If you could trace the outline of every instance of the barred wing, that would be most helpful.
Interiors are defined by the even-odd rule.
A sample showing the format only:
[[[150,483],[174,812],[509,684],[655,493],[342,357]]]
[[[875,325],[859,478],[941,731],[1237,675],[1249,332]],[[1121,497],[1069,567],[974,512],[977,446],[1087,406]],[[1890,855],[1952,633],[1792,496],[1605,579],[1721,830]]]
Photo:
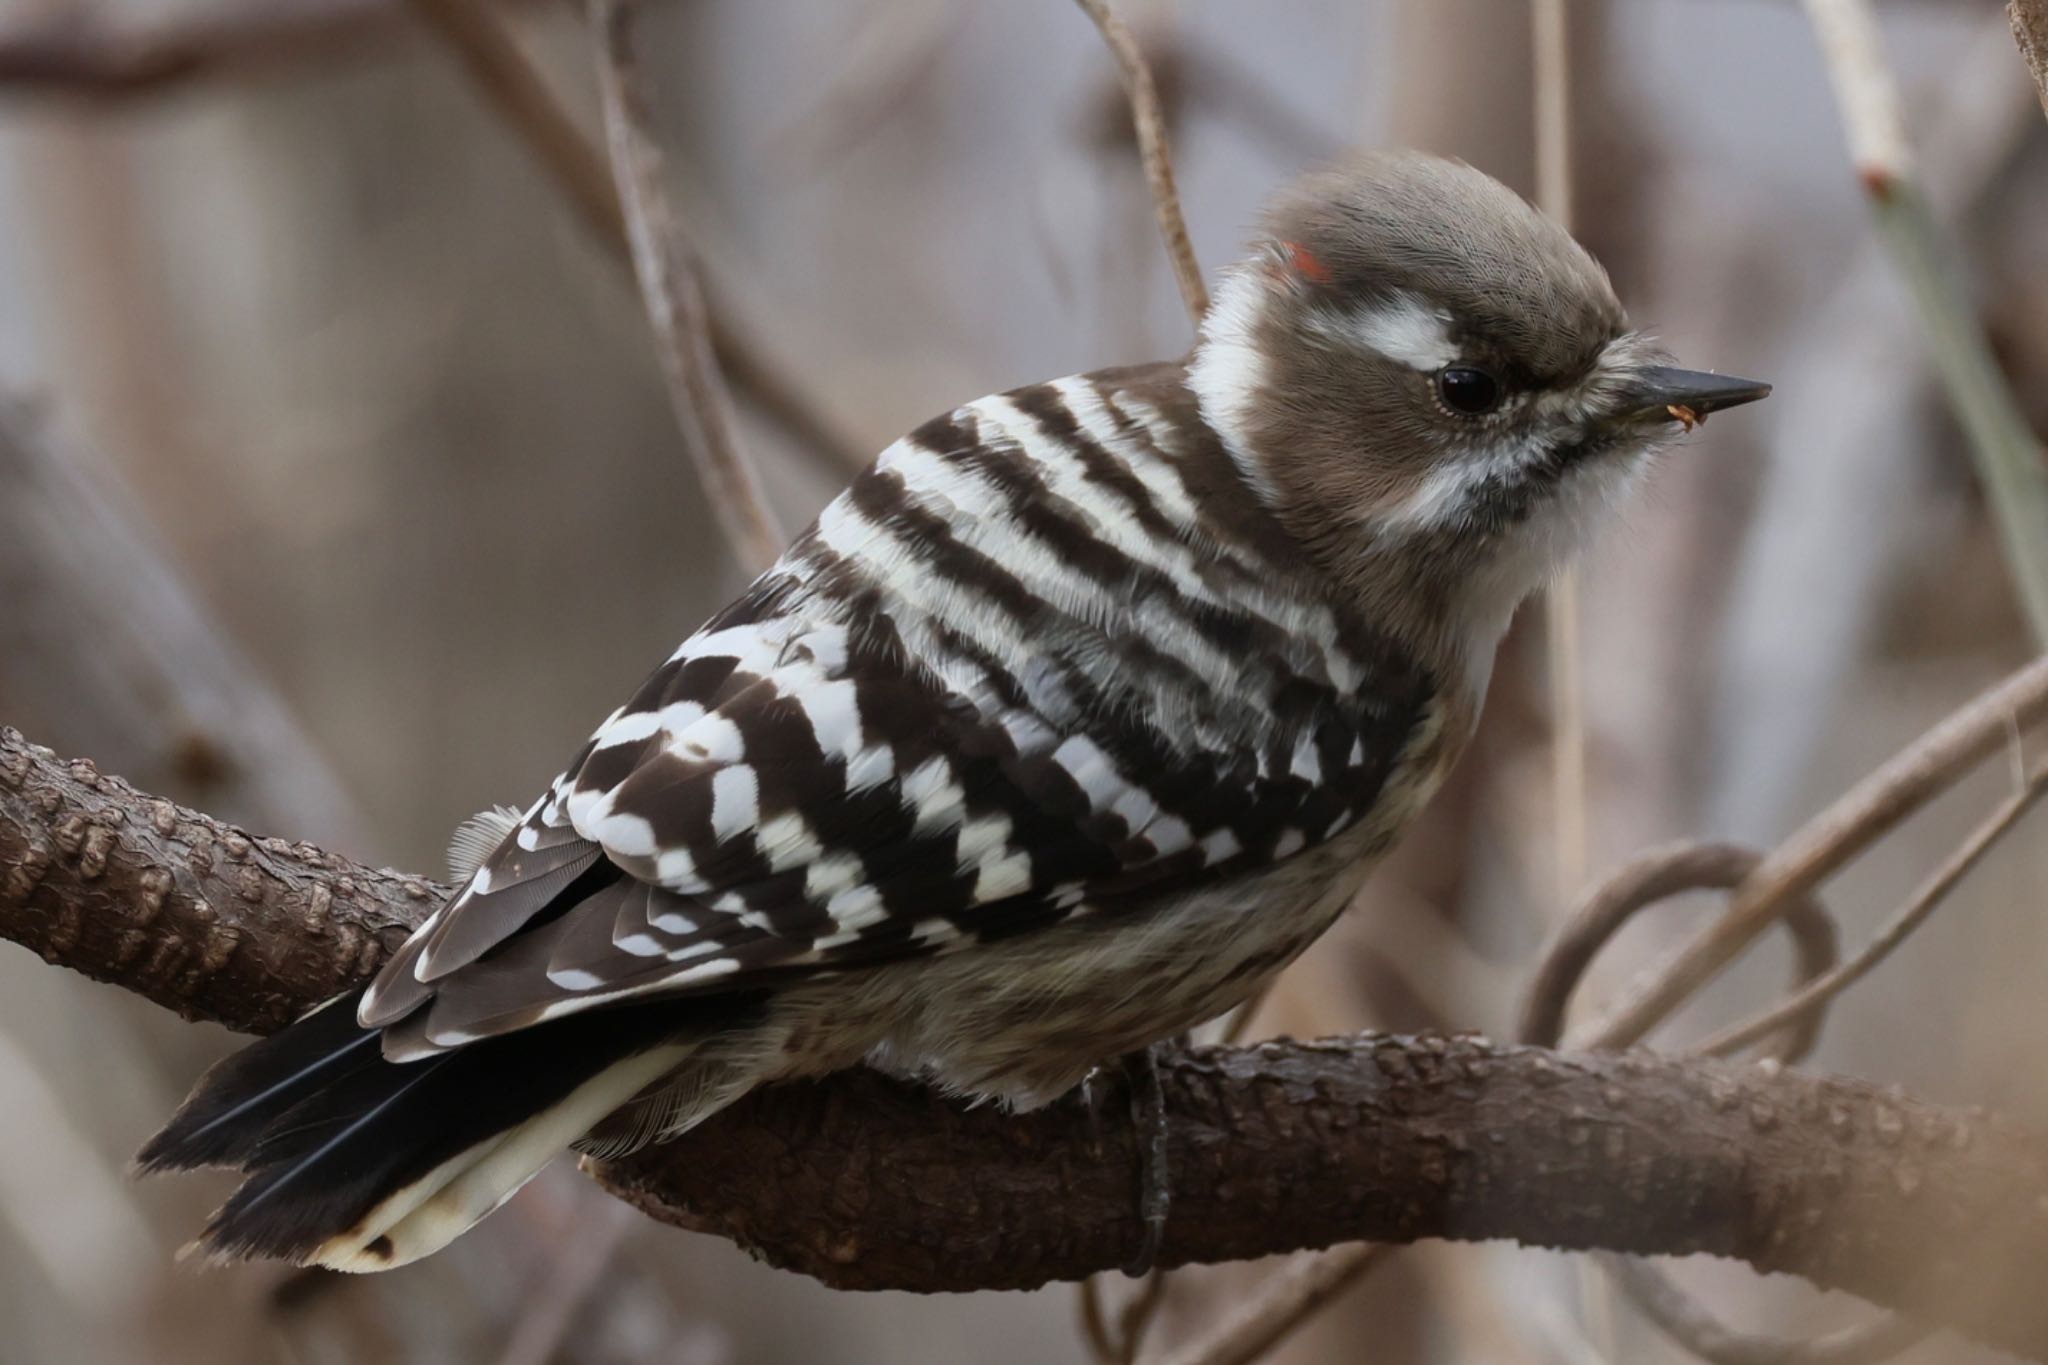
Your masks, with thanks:
[[[435,1050],[628,998],[752,990],[798,973],[842,969],[1019,933],[1271,862],[1337,833],[1372,803],[1428,699],[1422,679],[1388,666],[1360,666],[1334,639],[1259,608],[1257,565],[1232,589],[1184,545],[1163,545],[1128,504],[1133,483],[1090,501],[1042,448],[1047,423],[1019,396],[967,408],[896,445],[745,598],[682,647],[598,733],[463,891],[408,943],[364,1001],[364,1023],[396,1025],[386,1044],[393,1056]]]

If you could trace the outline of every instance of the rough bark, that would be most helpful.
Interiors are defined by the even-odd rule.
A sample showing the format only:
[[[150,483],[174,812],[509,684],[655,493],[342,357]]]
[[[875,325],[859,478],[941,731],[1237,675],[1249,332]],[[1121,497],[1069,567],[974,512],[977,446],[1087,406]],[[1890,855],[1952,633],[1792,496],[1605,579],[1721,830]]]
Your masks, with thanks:
[[[1167,1264],[1240,1258],[1349,1240],[1511,1239],[1534,1245],[1733,1257],[1939,1321],[2033,1358],[2048,1359],[2048,1302],[2034,1291],[2032,1270],[2048,1258],[2048,1138],[1983,1112],[1927,1105],[1859,1082],[1646,1054],[1571,1055],[1464,1038],[1372,1036],[1192,1051],[1166,1065],[1174,1202],[1164,1250]],[[760,1091],[681,1141],[595,1172],[607,1186],[657,1218],[731,1238],[764,1259],[848,1289],[1018,1289],[1119,1265],[1137,1242],[1135,1155],[1118,1096],[1101,1096],[1096,1120],[1078,1098],[1023,1117],[964,1107],[873,1073]],[[38,748],[0,730],[0,935],[185,1014],[256,1031],[275,1027],[369,972],[440,892],[431,881],[365,868],[306,845],[253,837]]]
[[[2008,17],[2018,46],[2036,85],[2044,112],[2048,112],[2048,0],[2008,0]]]

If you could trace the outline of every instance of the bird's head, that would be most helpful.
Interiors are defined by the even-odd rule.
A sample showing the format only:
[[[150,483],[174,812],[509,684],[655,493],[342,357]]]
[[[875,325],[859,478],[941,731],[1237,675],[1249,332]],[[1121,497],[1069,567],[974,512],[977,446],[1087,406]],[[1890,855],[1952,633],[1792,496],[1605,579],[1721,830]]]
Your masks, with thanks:
[[[1646,454],[1708,413],[1765,396],[1763,384],[1680,369],[1630,326],[1602,268],[1563,230],[1498,182],[1464,164],[1413,153],[1373,154],[1299,182],[1269,207],[1254,252],[1225,278],[1205,322],[1190,374],[1204,414],[1260,498],[1332,574],[1372,598],[1394,626],[1424,630],[1488,655],[1514,606],[1574,551],[1644,463]]]

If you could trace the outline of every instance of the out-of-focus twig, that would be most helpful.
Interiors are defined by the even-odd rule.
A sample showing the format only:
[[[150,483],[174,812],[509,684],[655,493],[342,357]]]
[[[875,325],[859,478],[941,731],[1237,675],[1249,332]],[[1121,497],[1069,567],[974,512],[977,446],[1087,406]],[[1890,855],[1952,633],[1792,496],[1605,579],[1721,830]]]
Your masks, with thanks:
[[[1268,1352],[1320,1308],[1355,1283],[1382,1259],[1383,1244],[1364,1243],[1341,1246],[1323,1253],[1303,1253],[1267,1278],[1252,1297],[1236,1307],[1215,1331],[1168,1358],[1168,1365],[1248,1365]]]
[[[1900,571],[1899,541],[1923,510],[1917,493],[1924,468],[1925,354],[1913,327],[1903,326],[1890,259],[1873,233],[1858,245],[1815,305],[1790,320],[1771,346],[1787,381],[1759,412],[1764,446],[1780,455],[1764,462],[1751,519],[1728,586],[1707,731],[1696,749],[1713,765],[1699,826],[1745,840],[1777,839],[1785,830],[1815,745],[1841,700]],[[2012,38],[2003,13],[1985,12],[1964,46],[1929,85],[1918,162],[1926,195],[1958,223],[1980,212],[2040,129],[2040,111],[2032,83],[2011,56]]]
[[[1577,910],[1547,951],[1525,997],[1517,1037],[1549,1046],[1561,1035],[1568,1004],[1594,957],[1633,916],[1674,895],[1694,889],[1724,889],[1740,885],[1763,860],[1763,855],[1740,846],[1693,844],[1641,856],[1615,874]],[[1627,1258],[1603,1254],[1591,1258],[1653,1324],[1695,1355],[1713,1365],[1873,1365],[1927,1335],[1929,1329],[1890,1315],[1851,1331],[1793,1340],[1761,1337],[1727,1328],[1659,1269]],[[1836,938],[1832,921],[1811,897],[1801,896],[1779,921],[1793,936],[1797,951],[1795,991],[1827,976],[1836,964]],[[1767,1058],[1774,1068],[1803,1060],[1817,1039],[1822,1011],[1817,1007],[1764,1030],[1758,1037],[1777,1031]]]
[[[1105,1306],[1104,1276],[1092,1276],[1079,1283],[1077,1290],[1084,1339],[1099,1365],[1132,1365],[1138,1358],[1147,1333],[1165,1297],[1168,1276],[1162,1271],[1154,1268],[1118,1309],[1113,1326]]]
[[[1611,1013],[1588,1028],[1576,1045],[1607,1049],[1631,1046],[1802,897],[1864,849],[1954,782],[2016,732],[2048,716],[2048,656],[2022,668],[1944,719],[1849,790],[1765,857],[1734,891],[1725,913],[1697,938],[1636,983]]]
[[[575,123],[540,73],[481,0],[407,0],[448,44],[487,101],[513,131],[616,260],[629,270],[637,270],[625,213],[604,155]],[[863,465],[867,458],[860,443],[842,434],[805,389],[765,353],[700,283],[707,300],[702,306],[714,355],[732,385],[814,457],[819,457],[840,476]]]
[[[1911,935],[1967,874],[2048,789],[2048,764],[2037,767],[2021,786],[1982,823],[1915,892],[1860,952],[1813,980],[1756,1017],[1717,1034],[1693,1049],[1704,1055],[1726,1056],[1795,1021],[1810,1017],[1820,1007],[1868,975]]]
[[[2038,646],[2048,646],[2048,464],[1992,354],[1951,243],[1947,241],[1917,180],[1899,113],[1898,95],[1867,0],[1805,0],[1837,96],[1854,165],[1894,264],[1912,293],[1935,368],[1968,441],[2000,533],[2003,551]]]
[[[1208,296],[1194,252],[1179,199],[1160,100],[1152,76],[1133,34],[1104,0],[1076,0],[1095,23],[1111,51],[1130,102],[1141,157],[1159,225],[1182,298],[1193,323],[1198,327],[1208,308]]]
[[[63,439],[45,413],[18,397],[0,392],[0,661],[15,702],[63,728],[70,739],[249,822],[311,832],[336,845],[368,853],[369,820],[283,700],[224,629],[174,563],[105,455],[82,442]]]
[[[2008,15],[2015,39],[2033,77],[2044,111],[2048,114],[2048,0],[2008,0]]]
[[[1936,1332],[1935,1326],[1897,1314],[1886,1314],[1860,1324],[1795,1341],[1734,1331],[1715,1319],[1665,1275],[1646,1262],[1601,1255],[1599,1261],[1625,1291],[1633,1305],[1661,1330],[1708,1365],[1873,1365],[1891,1359]]]
[[[1546,640],[1551,699],[1554,835],[1559,905],[1568,905],[1585,881],[1589,854],[1587,764],[1587,738],[1579,663],[1581,655],[1580,598],[1576,574],[1569,566],[1550,587],[1546,600]],[[1570,232],[1572,225],[1572,185],[1569,22],[1567,0],[1531,0],[1537,202],[1543,212]]]
[[[505,28],[486,8],[485,0],[407,0],[442,41],[496,113],[512,128],[600,239],[624,253],[627,240],[626,223],[610,173],[594,147]]]
[[[1576,564],[1566,564],[1546,589],[1544,617],[1550,727],[1549,742],[1552,781],[1551,828],[1557,908],[1569,907],[1587,879],[1590,856],[1589,742],[1585,710],[1586,684],[1583,674],[1582,596]],[[1530,0],[1535,179],[1538,207],[1568,232],[1573,228],[1574,174],[1572,146],[1571,34],[1568,0]],[[1612,1294],[1590,1262],[1574,1265],[1583,1329],[1592,1337],[1593,1354],[1600,1359],[1612,1355]]]
[[[414,29],[406,0],[231,0],[211,10],[164,18],[144,26],[126,22],[112,24],[77,6],[65,6],[0,30],[0,97],[53,97],[100,104],[122,104],[209,83],[298,75],[302,70],[362,55],[401,38]]]
[[[756,573],[774,561],[786,541],[767,505],[753,467],[739,447],[731,402],[712,347],[696,254],[682,233],[662,185],[660,153],[649,130],[649,115],[632,47],[631,20],[634,0],[589,0],[589,14],[597,50],[598,81],[614,176],[641,293],[655,336],[673,411],[692,459],[732,547],[749,570]]]
[[[1516,1030],[1517,1040],[1551,1047],[1562,1039],[1570,1001],[1591,963],[1620,930],[1637,915],[1677,895],[1699,890],[1726,890],[1742,886],[1765,861],[1761,853],[1736,845],[1691,842],[1647,851],[1621,866],[1578,906],[1549,942],[1527,987]],[[1791,899],[1775,919],[1794,940],[1798,985],[1819,977],[1836,965],[1834,925],[1816,900],[1804,893]],[[1782,1064],[1803,1059],[1817,1038],[1818,1020],[1803,1017],[1776,1042],[1774,1056]]]

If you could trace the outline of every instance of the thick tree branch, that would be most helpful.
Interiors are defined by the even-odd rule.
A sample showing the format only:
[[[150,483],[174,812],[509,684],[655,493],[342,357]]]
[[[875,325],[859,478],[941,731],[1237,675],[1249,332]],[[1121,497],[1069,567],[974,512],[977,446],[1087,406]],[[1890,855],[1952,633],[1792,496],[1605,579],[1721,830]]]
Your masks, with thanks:
[[[1461,1038],[1370,1037],[1189,1052],[1166,1067],[1175,1194],[1164,1254],[1169,1263],[1222,1260],[1352,1240],[1487,1239],[1644,1253],[1714,1253],[1842,1289],[2048,1360],[2048,1304],[2034,1291],[2032,1269],[2048,1257],[2048,1139],[1985,1113],[1927,1105],[1853,1081],[1647,1054],[1573,1055]],[[1122,1262],[1136,1238],[1134,1149],[1120,1124],[1095,1124],[1077,1101],[1021,1117],[959,1106],[873,1073],[759,1092],[682,1141],[596,1172],[609,1187],[656,1217],[732,1238],[766,1260],[847,1288],[1014,1289],[1091,1273]],[[44,751],[0,730],[0,935],[185,1014],[255,1031],[273,1028],[368,973],[439,892],[429,881],[363,867],[305,845],[252,837]]]

